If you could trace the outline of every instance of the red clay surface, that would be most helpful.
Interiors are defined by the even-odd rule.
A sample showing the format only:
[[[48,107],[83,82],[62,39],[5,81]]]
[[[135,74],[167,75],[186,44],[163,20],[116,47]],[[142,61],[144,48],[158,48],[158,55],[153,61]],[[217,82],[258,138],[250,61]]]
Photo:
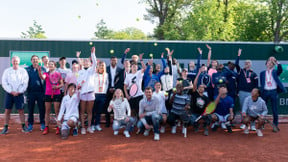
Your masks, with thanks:
[[[207,137],[202,135],[202,129],[197,133],[193,132],[192,128],[188,128],[188,137],[184,139],[179,126],[176,135],[170,134],[170,128],[166,129],[166,133],[160,135],[160,141],[153,141],[153,135],[152,131],[148,137],[132,134],[131,138],[128,139],[123,136],[121,131],[118,136],[114,136],[111,128],[106,128],[101,132],[97,132],[93,134],[81,135],[75,137],[71,136],[66,140],[61,140],[60,137],[55,135],[55,130],[51,126],[49,135],[41,135],[38,124],[34,126],[34,132],[26,134],[22,133],[19,124],[11,124],[9,130],[9,134],[0,136],[0,161],[33,161],[37,160],[54,161],[146,161],[250,161],[272,161],[276,162],[288,160],[288,142],[287,138],[288,132],[288,124],[280,124],[280,133],[273,133],[270,126],[266,124],[263,137],[257,137],[254,131],[247,135],[243,134],[243,131],[239,129],[233,129],[233,133],[229,134],[220,129],[216,132],[210,131]],[[0,124],[3,125],[3,120]]]

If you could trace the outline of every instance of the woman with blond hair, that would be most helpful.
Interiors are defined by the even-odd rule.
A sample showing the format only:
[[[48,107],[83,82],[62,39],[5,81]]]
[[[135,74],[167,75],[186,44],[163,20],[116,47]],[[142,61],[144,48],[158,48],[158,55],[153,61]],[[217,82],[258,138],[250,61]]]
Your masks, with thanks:
[[[118,135],[118,132],[120,128],[125,127],[125,131],[122,133],[126,136],[125,137],[129,138],[130,136],[129,131],[135,121],[135,119],[131,117],[131,111],[129,103],[127,99],[125,98],[121,89],[116,89],[116,91],[114,92],[112,100],[111,100],[108,108],[108,112],[111,112],[113,109],[114,115],[113,125],[114,135]]]
[[[101,113],[103,112],[106,100],[106,95],[109,84],[108,78],[108,74],[106,72],[106,66],[105,62],[101,61],[100,60],[97,64],[97,66],[94,81],[94,88],[95,98],[93,110],[92,127],[92,131],[98,130],[96,131],[102,131],[102,129],[100,126]]]

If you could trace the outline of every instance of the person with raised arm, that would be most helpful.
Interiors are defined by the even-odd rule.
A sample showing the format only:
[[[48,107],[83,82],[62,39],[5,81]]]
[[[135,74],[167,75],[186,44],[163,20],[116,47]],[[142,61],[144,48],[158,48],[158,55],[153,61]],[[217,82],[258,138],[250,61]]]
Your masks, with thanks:
[[[80,92],[80,109],[81,129],[81,134],[86,134],[85,123],[85,112],[87,113],[88,117],[88,126],[87,131],[90,133],[94,133],[94,132],[91,127],[91,124],[93,112],[93,108],[95,97],[94,91],[95,83],[95,77],[96,71],[97,61],[95,53],[95,47],[92,47],[91,49],[92,67],[91,65],[90,67],[91,63],[90,59],[84,59],[84,67],[83,69],[79,71],[79,76],[77,82],[78,86],[81,87]]]
[[[239,63],[240,57],[242,53],[242,49],[239,48],[237,56],[235,63],[236,68],[238,77],[238,93],[240,106],[241,110],[243,107],[244,101],[246,97],[250,96],[251,92],[254,88],[258,88],[258,77],[256,73],[252,70],[252,61],[250,60],[245,60],[243,69],[239,65]],[[253,122],[251,122],[251,130],[256,131],[255,123]],[[242,129],[245,129],[245,124],[243,124],[239,127]]]
[[[45,135],[49,133],[50,111],[51,113],[52,102],[55,112],[57,118],[58,115],[60,106],[61,98],[62,100],[61,95],[60,88],[64,86],[63,81],[63,80],[60,73],[56,71],[56,62],[52,61],[50,61],[49,64],[49,71],[42,74],[42,71],[40,65],[38,68],[38,74],[40,78],[46,82],[45,95],[44,102],[45,100],[45,128],[42,134]],[[60,134],[60,130],[58,126],[57,125],[56,131],[56,135]]]
[[[138,117],[139,107],[139,103],[142,98],[143,98],[142,83],[144,73],[145,69],[146,68],[142,58],[144,54],[140,54],[139,56],[142,64],[142,69],[138,70],[138,66],[136,62],[132,61],[131,66],[131,73],[127,74],[125,78],[124,85],[124,89],[125,95],[128,100],[131,107],[132,116],[134,117]]]
[[[93,111],[92,125],[92,129],[93,133],[95,131],[93,130],[102,131],[102,128],[100,127],[101,113],[103,113],[104,110],[106,105],[105,105],[107,97],[106,95],[108,90],[109,84],[108,74],[106,72],[106,66],[105,62],[101,61],[100,60],[97,64],[95,77],[94,78],[95,85],[94,88],[95,97]]]
[[[1,133],[0,134],[7,134],[8,132],[8,126],[13,105],[14,104],[16,105],[15,106],[18,111],[22,127],[22,132],[26,133],[29,132],[29,131],[25,124],[24,105],[24,93],[26,90],[28,86],[29,77],[26,70],[23,68],[19,66],[20,60],[21,59],[17,56],[13,56],[12,59],[12,67],[10,67],[4,70],[2,77],[2,86],[5,91],[6,95],[5,96],[5,117],[4,126]]]
[[[193,88],[191,92],[190,90],[191,102],[191,110],[192,114],[191,119],[191,123],[194,127],[194,131],[197,132],[198,132],[199,128],[199,122],[201,120],[203,120],[204,135],[207,136],[208,136],[209,132],[208,131],[208,126],[209,126],[211,121],[211,117],[210,115],[206,115],[202,116],[200,120],[198,121],[196,121],[197,118],[201,115],[202,115],[205,109],[209,103],[210,101],[208,97],[204,95],[205,90],[206,86],[205,84],[200,84],[198,87],[197,85],[200,74],[205,70],[205,67],[201,67],[198,72],[193,84]]]
[[[269,100],[271,101],[273,117],[273,122],[276,127],[276,128],[272,130],[275,132],[281,131],[280,130],[278,126],[278,119],[278,93],[282,93],[287,91],[279,78],[279,77],[283,71],[282,66],[276,59],[276,58],[272,56],[266,61],[266,70],[262,71],[260,74],[260,88],[262,96],[266,103],[267,104]],[[274,68],[277,64],[277,70]]]
[[[228,133],[232,133],[231,121],[233,120],[234,116],[233,110],[234,106],[234,102],[232,98],[231,97],[227,95],[227,89],[225,85],[224,84],[219,87],[219,92],[217,98],[215,95],[215,104],[217,105],[214,113],[211,115],[213,123],[212,126],[211,125],[213,131],[216,131],[219,126],[220,123],[222,128],[222,129],[226,130],[227,128]]]

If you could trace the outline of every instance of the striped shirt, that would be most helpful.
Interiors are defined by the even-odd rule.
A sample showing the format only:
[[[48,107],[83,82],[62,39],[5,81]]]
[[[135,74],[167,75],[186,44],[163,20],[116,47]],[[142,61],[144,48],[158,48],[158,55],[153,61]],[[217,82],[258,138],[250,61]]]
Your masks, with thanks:
[[[184,114],[186,113],[185,109],[185,105],[190,104],[190,99],[189,95],[185,94],[179,95],[180,94],[176,94],[174,98],[174,100],[172,106],[171,112],[172,112],[178,115]]]

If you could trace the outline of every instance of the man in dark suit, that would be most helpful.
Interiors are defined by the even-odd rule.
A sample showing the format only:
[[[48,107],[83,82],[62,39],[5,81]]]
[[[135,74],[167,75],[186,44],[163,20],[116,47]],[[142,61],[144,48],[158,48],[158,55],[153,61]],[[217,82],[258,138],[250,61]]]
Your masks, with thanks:
[[[108,87],[106,107],[110,104],[109,103],[113,96],[115,90],[119,88],[122,89],[123,89],[123,80],[122,83],[120,77],[120,73],[122,70],[121,68],[117,66],[117,61],[118,61],[116,57],[114,56],[112,56],[110,60],[110,64],[111,65],[107,66],[106,71],[108,74],[109,85]],[[106,112],[106,116],[105,114],[106,120],[106,127],[109,127],[110,125],[110,112],[109,114],[105,108]]]
[[[280,130],[278,127],[278,93],[286,92],[286,90],[279,78],[279,77],[282,72],[283,71],[282,66],[275,58],[276,57],[271,57],[266,61],[266,65],[267,69],[266,70],[261,72],[260,75],[260,88],[262,96],[266,103],[267,105],[268,100],[271,100],[273,116],[273,123],[276,125],[277,129],[273,129],[274,132],[278,132]],[[277,66],[277,70],[273,68],[276,64]]]

